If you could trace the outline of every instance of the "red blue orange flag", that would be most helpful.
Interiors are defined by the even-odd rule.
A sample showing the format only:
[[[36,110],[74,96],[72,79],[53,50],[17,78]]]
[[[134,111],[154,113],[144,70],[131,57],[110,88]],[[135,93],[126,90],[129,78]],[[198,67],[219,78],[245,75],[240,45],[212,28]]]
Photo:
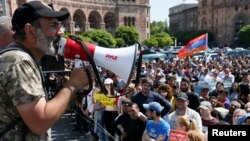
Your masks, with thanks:
[[[181,59],[191,55],[195,53],[200,51],[204,51],[206,50],[207,42],[207,34],[204,34],[200,36],[193,39],[186,44],[185,47],[184,47],[180,50],[179,50],[178,54],[178,58]]]

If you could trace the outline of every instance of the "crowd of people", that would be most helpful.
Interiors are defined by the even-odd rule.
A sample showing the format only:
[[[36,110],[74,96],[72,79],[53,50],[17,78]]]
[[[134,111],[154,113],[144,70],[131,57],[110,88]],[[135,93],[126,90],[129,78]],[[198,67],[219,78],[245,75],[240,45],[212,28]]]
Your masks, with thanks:
[[[232,58],[221,55],[221,57],[208,61],[203,58],[196,59],[191,56],[184,59],[175,58],[169,61],[159,59],[152,61],[143,61],[142,66],[143,70],[139,84],[134,83],[136,72],[134,72],[131,81],[127,84],[115,74],[103,68],[100,70],[100,74],[102,82],[106,91],[101,91],[100,87],[95,84],[93,89],[89,94],[77,96],[76,101],[73,101],[77,114],[76,120],[78,129],[85,134],[90,133],[95,136],[95,140],[106,141],[112,141],[116,140],[123,141],[150,141],[154,140],[159,141],[167,141],[173,139],[172,133],[178,131],[185,134],[187,139],[194,141],[207,141],[208,125],[250,125],[250,71],[248,70],[250,62],[249,58],[242,56]],[[0,81],[0,124],[0,138],[4,140],[27,140],[51,140],[49,130],[67,109],[69,105],[80,90],[88,85],[88,78],[84,69],[78,68],[74,68],[69,76],[61,88],[54,97],[50,99],[46,99],[47,92],[43,74],[40,67],[42,58],[46,55],[54,54],[53,41],[62,34],[60,29],[59,22],[68,18],[70,13],[63,11],[54,11],[53,7],[50,7],[39,1],[33,1],[25,4],[16,9],[12,18],[8,17],[0,17],[0,31],[5,31],[6,35],[1,34],[0,47],[5,49],[1,52],[0,65],[0,70],[1,74]],[[208,84],[213,82],[217,84],[213,91],[208,85],[203,85],[200,91],[196,92],[194,88],[198,83]],[[231,83],[231,87],[228,89],[224,87],[224,83]],[[6,22],[11,23],[13,31],[7,25],[11,25]],[[93,123],[93,128],[88,125]]]
[[[93,99],[89,101],[94,108],[88,108],[90,117],[96,117],[100,120],[94,124],[100,124],[111,134],[105,134],[103,131],[99,137],[102,141],[111,140],[148,140],[152,139],[159,140],[166,140],[171,138],[170,133],[173,130],[187,132],[188,138],[196,138],[192,140],[207,140],[208,128],[209,125],[249,125],[250,116],[249,111],[250,100],[249,81],[250,80],[248,67],[249,65],[249,59],[243,56],[232,58],[225,56],[207,62],[201,58],[199,60],[195,59],[191,56],[183,60],[176,59],[171,62],[163,60],[158,60],[150,62],[144,60],[141,66],[145,68],[138,87],[133,82],[133,78],[129,85],[125,87],[125,83],[111,72],[105,69],[100,73],[105,86],[112,85],[113,97],[117,97],[114,104],[117,109],[116,113],[112,121],[105,124],[101,123],[106,121],[103,115],[93,116],[91,114],[107,110],[104,104]],[[202,83],[200,91],[195,92],[194,87]],[[215,88],[209,87],[209,83],[216,83]],[[232,85],[228,88],[224,87],[225,82]],[[101,105],[101,109],[95,107],[97,102],[99,106]],[[94,90],[89,96],[96,95]],[[108,126],[113,126],[113,128],[105,128]],[[107,79],[110,83],[106,83]],[[132,111],[131,107],[135,107]],[[157,126],[163,126],[160,128]],[[99,136],[99,130],[97,133]],[[107,137],[111,137],[109,140]]]

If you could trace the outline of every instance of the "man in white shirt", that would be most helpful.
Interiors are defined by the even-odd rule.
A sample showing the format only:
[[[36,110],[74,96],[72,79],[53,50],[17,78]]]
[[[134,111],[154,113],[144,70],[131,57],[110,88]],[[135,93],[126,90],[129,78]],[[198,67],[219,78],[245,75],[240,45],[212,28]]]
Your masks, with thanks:
[[[177,94],[176,99],[176,108],[174,112],[173,110],[173,112],[169,114],[169,118],[167,119],[169,119],[170,127],[171,129],[175,129],[175,124],[177,115],[178,116],[184,116],[184,115],[188,117],[190,119],[194,119],[192,120],[196,121],[197,128],[201,131],[202,131],[202,121],[200,116],[199,113],[193,110],[187,106],[189,102],[187,94],[183,92],[181,92]]]

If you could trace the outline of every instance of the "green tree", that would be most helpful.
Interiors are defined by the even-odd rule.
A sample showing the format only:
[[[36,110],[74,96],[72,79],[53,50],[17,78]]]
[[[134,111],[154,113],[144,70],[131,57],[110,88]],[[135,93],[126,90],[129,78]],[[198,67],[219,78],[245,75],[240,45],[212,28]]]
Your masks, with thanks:
[[[157,47],[158,46],[158,42],[155,38],[152,38],[144,40],[143,44],[144,44],[148,47]]]
[[[156,39],[158,43],[158,47],[163,47],[168,45],[172,45],[174,43],[173,40],[168,33],[162,32],[161,33],[157,33],[150,38],[155,38]]]
[[[214,42],[214,37],[212,33],[204,30],[200,30],[202,31],[196,31],[190,32],[192,31],[182,32],[178,32],[173,35],[177,38],[178,43],[180,43],[180,45],[185,45],[191,40],[203,34],[208,33],[208,43],[210,43]]]
[[[173,40],[170,36],[170,35],[164,32],[160,32],[162,33],[158,33],[152,36],[151,37],[150,39],[146,39],[144,42],[145,45],[149,47],[162,47],[166,46],[171,45],[175,42]]]
[[[99,43],[97,44],[103,47],[115,48],[114,47],[116,46],[116,42],[111,33],[108,32],[104,30],[90,30],[86,32],[83,35],[83,37],[87,37],[91,39],[93,41]]]
[[[238,33],[239,41],[240,45],[248,47],[250,46],[250,25],[245,25],[247,26],[243,26]]]
[[[117,38],[115,39],[117,44],[115,45],[118,47],[124,47],[126,45],[124,40],[121,38]]]
[[[166,22],[161,22],[163,21],[158,22],[154,21],[150,24],[150,33],[151,35],[155,35],[155,34],[164,32],[168,33],[168,28]]]
[[[75,36],[79,38],[84,42],[94,43],[92,42],[94,42],[91,38],[83,36],[84,35],[79,34]]]
[[[126,46],[132,45],[139,41],[139,34],[136,28],[134,27],[125,26],[121,26],[116,30],[115,35],[115,37],[118,38],[122,38],[125,43]]]
[[[74,36],[80,39],[84,42],[94,43],[93,42],[89,37],[86,37],[80,34],[78,34]],[[71,33],[67,33],[63,35],[62,36],[62,37],[67,39],[68,38],[73,35],[69,34]]]

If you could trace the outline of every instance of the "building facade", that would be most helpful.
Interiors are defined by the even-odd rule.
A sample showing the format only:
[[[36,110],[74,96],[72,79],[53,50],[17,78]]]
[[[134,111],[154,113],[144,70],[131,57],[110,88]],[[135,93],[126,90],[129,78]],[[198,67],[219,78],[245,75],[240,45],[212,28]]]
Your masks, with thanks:
[[[250,24],[250,0],[199,0],[198,11],[198,25],[199,29],[205,29],[212,32],[214,34],[216,41],[219,45],[224,46],[236,45],[238,41],[237,33],[241,27],[245,25]]]
[[[55,10],[66,11],[70,12],[70,18],[62,23],[64,30],[72,34],[83,33],[89,30],[94,29],[102,29],[114,34],[115,30],[121,25],[134,26],[136,27],[140,35],[140,42],[150,37],[150,9],[149,0],[42,0],[43,2],[48,4],[52,3]],[[9,7],[9,15],[11,16],[16,8],[22,4],[31,0],[6,0]],[[6,1],[4,0],[0,0],[1,1]]]
[[[197,19],[198,13],[198,2],[183,1],[182,3],[169,9],[169,29],[171,33],[181,32],[190,31],[196,31],[198,28],[198,17]]]

